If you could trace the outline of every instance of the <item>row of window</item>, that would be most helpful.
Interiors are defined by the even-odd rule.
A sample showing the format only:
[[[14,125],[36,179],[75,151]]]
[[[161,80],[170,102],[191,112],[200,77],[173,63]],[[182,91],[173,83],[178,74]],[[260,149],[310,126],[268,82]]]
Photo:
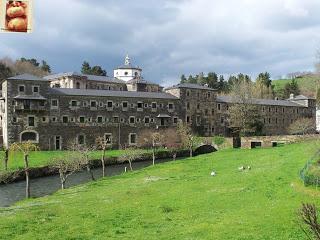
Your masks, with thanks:
[[[90,123],[94,120],[90,117],[87,118],[83,116],[77,117],[79,118],[64,116],[62,116],[61,121],[63,123],[75,122],[82,123]],[[155,123],[155,119],[148,116],[145,116],[143,119],[134,117],[135,116],[131,116],[127,119],[129,124],[134,124],[143,122],[145,124]],[[112,119],[101,117],[103,116],[98,116],[94,121],[97,123],[102,123],[106,122],[119,123],[119,117],[115,115]],[[34,127],[35,125],[35,117],[33,116],[28,116],[28,126],[30,127]],[[51,117],[51,122],[59,122],[59,118],[57,117]],[[178,117],[173,117],[173,123],[176,124],[178,123]],[[42,117],[42,122],[48,122],[48,118],[46,117]],[[124,118],[120,118],[120,123],[124,123],[126,122]],[[17,118],[13,116],[13,122],[17,124]]]
[[[148,108],[154,109],[167,107],[169,111],[170,110],[174,110],[174,105],[173,103],[169,103],[166,105],[161,103],[159,104],[155,103],[157,102],[152,102],[151,104],[140,102],[134,103],[130,103],[126,101],[121,102],[121,106],[124,109],[132,108],[136,108],[142,110]],[[113,109],[115,107],[119,107],[120,105],[119,103],[114,103],[113,101],[109,100],[106,104],[103,102],[99,102],[95,100],[90,100],[90,102],[88,102],[84,101],[82,105],[84,107],[96,108],[100,107],[103,108],[105,107],[109,109]],[[77,100],[71,100],[69,104],[71,108],[72,107],[76,108],[81,106],[81,102]],[[51,108],[55,109],[59,107],[59,101],[56,99],[52,99],[51,102]]]
[[[25,85],[19,85],[18,87],[18,91],[20,94],[24,94],[26,90],[26,89]],[[32,92],[35,93],[35,94],[40,92],[40,86],[34,85],[32,87]]]

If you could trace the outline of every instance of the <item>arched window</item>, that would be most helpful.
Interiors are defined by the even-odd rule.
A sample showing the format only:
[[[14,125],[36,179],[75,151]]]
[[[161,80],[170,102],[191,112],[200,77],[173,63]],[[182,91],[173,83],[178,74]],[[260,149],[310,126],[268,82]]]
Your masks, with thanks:
[[[26,131],[22,133],[21,134],[21,142],[31,141],[32,142],[38,142],[38,133],[34,131]]]
[[[80,83],[78,82],[76,82],[76,89],[80,89]]]

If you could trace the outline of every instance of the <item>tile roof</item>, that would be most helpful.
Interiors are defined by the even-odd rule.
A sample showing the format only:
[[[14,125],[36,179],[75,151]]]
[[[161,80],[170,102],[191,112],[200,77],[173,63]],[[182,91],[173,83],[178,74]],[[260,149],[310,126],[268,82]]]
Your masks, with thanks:
[[[252,99],[252,103],[258,105],[267,105],[282,106],[301,107],[305,107],[305,106],[286,100],[281,100],[263,99]],[[217,98],[217,102],[231,103],[235,103],[237,102],[235,98],[231,96],[218,96]]]
[[[181,84],[175,85],[171,87],[165,89],[185,88],[197,89],[206,90],[216,90],[206,86],[204,86],[197,84],[187,83],[183,83]]]
[[[14,76],[6,79],[9,80],[22,80],[37,81],[46,81],[46,79],[42,78],[29,74],[22,74],[20,75]]]
[[[305,100],[314,99],[316,98],[308,97],[303,95],[299,95],[297,96],[296,96],[292,99],[286,99],[289,100],[293,100],[291,101],[298,100]]]
[[[68,77],[75,76],[87,78],[89,80],[93,81],[108,82],[113,83],[117,83],[122,84],[120,83],[125,83],[125,81],[119,79],[106,76],[101,76],[93,75],[83,74],[76,72],[63,72],[65,73],[61,73],[45,76],[44,78],[48,80],[51,80],[63,77]]]
[[[50,93],[56,95],[61,95],[82,96],[87,96],[108,97],[118,97],[139,98],[151,98],[158,99],[178,99],[178,98],[170,94],[163,92],[142,92],[124,91],[120,91],[100,90],[82,89],[60,88],[53,88],[49,89]]]
[[[138,79],[134,78],[135,79],[132,79],[126,82],[130,84],[133,83],[131,84],[138,83],[142,83],[152,85],[158,85],[160,84],[150,82],[146,80],[142,79]]]
[[[46,98],[40,95],[36,96],[20,95],[17,96],[13,98],[15,99],[28,100],[46,100]]]

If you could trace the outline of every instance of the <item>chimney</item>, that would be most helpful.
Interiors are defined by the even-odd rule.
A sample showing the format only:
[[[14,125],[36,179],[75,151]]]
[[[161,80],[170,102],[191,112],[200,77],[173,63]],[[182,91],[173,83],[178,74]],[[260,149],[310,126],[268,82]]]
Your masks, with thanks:
[[[291,93],[290,95],[290,99],[294,99],[294,94]]]

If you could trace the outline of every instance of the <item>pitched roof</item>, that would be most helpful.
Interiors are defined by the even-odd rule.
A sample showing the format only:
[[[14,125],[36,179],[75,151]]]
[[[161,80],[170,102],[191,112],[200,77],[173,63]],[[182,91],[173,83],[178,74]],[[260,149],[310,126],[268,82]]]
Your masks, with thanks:
[[[114,83],[125,83],[125,82],[119,79],[106,76],[101,76],[85,74],[80,73],[76,72],[63,72],[65,73],[61,73],[45,76],[44,78],[48,80],[52,80],[63,77],[68,77],[75,76],[82,77],[86,78],[91,81],[107,82]]]
[[[46,81],[46,79],[42,78],[29,74],[25,73],[27,74],[23,74],[15,76],[8,78],[6,79],[9,80],[23,80],[38,81]]]
[[[305,100],[314,99],[316,98],[308,97],[303,95],[299,95],[297,96],[292,99],[288,98],[290,99],[286,99],[289,100],[293,101],[296,100]]]
[[[170,99],[178,99],[178,98],[170,94],[163,92],[142,92],[124,91],[120,91],[100,90],[82,89],[60,88],[51,88],[49,90],[51,94],[58,95],[82,96],[86,96],[107,97],[122,97],[135,98],[139,98]]]
[[[130,84],[141,83],[152,85],[158,85],[160,84],[150,82],[146,80],[142,79],[144,78],[140,79],[135,78],[133,79],[132,79],[126,82]]]
[[[173,87],[165,88],[168,89],[185,88],[195,89],[208,90],[212,90],[212,91],[216,89],[209,88],[211,87],[203,86],[198,84],[186,83],[180,83],[180,84],[172,86]]]
[[[258,105],[265,105],[282,106],[301,107],[306,107],[297,103],[285,100],[281,100],[263,99],[252,99],[252,103]],[[237,103],[237,101],[234,97],[230,96],[218,96],[217,98],[217,102],[230,103]]]
[[[141,72],[142,69],[140,67],[131,65],[132,64],[127,64],[129,65],[122,65],[116,68],[115,70],[118,69],[133,69],[140,70]]]
[[[15,97],[14,98],[14,99],[29,100],[46,100],[46,98],[40,95],[37,96],[19,95]]]

